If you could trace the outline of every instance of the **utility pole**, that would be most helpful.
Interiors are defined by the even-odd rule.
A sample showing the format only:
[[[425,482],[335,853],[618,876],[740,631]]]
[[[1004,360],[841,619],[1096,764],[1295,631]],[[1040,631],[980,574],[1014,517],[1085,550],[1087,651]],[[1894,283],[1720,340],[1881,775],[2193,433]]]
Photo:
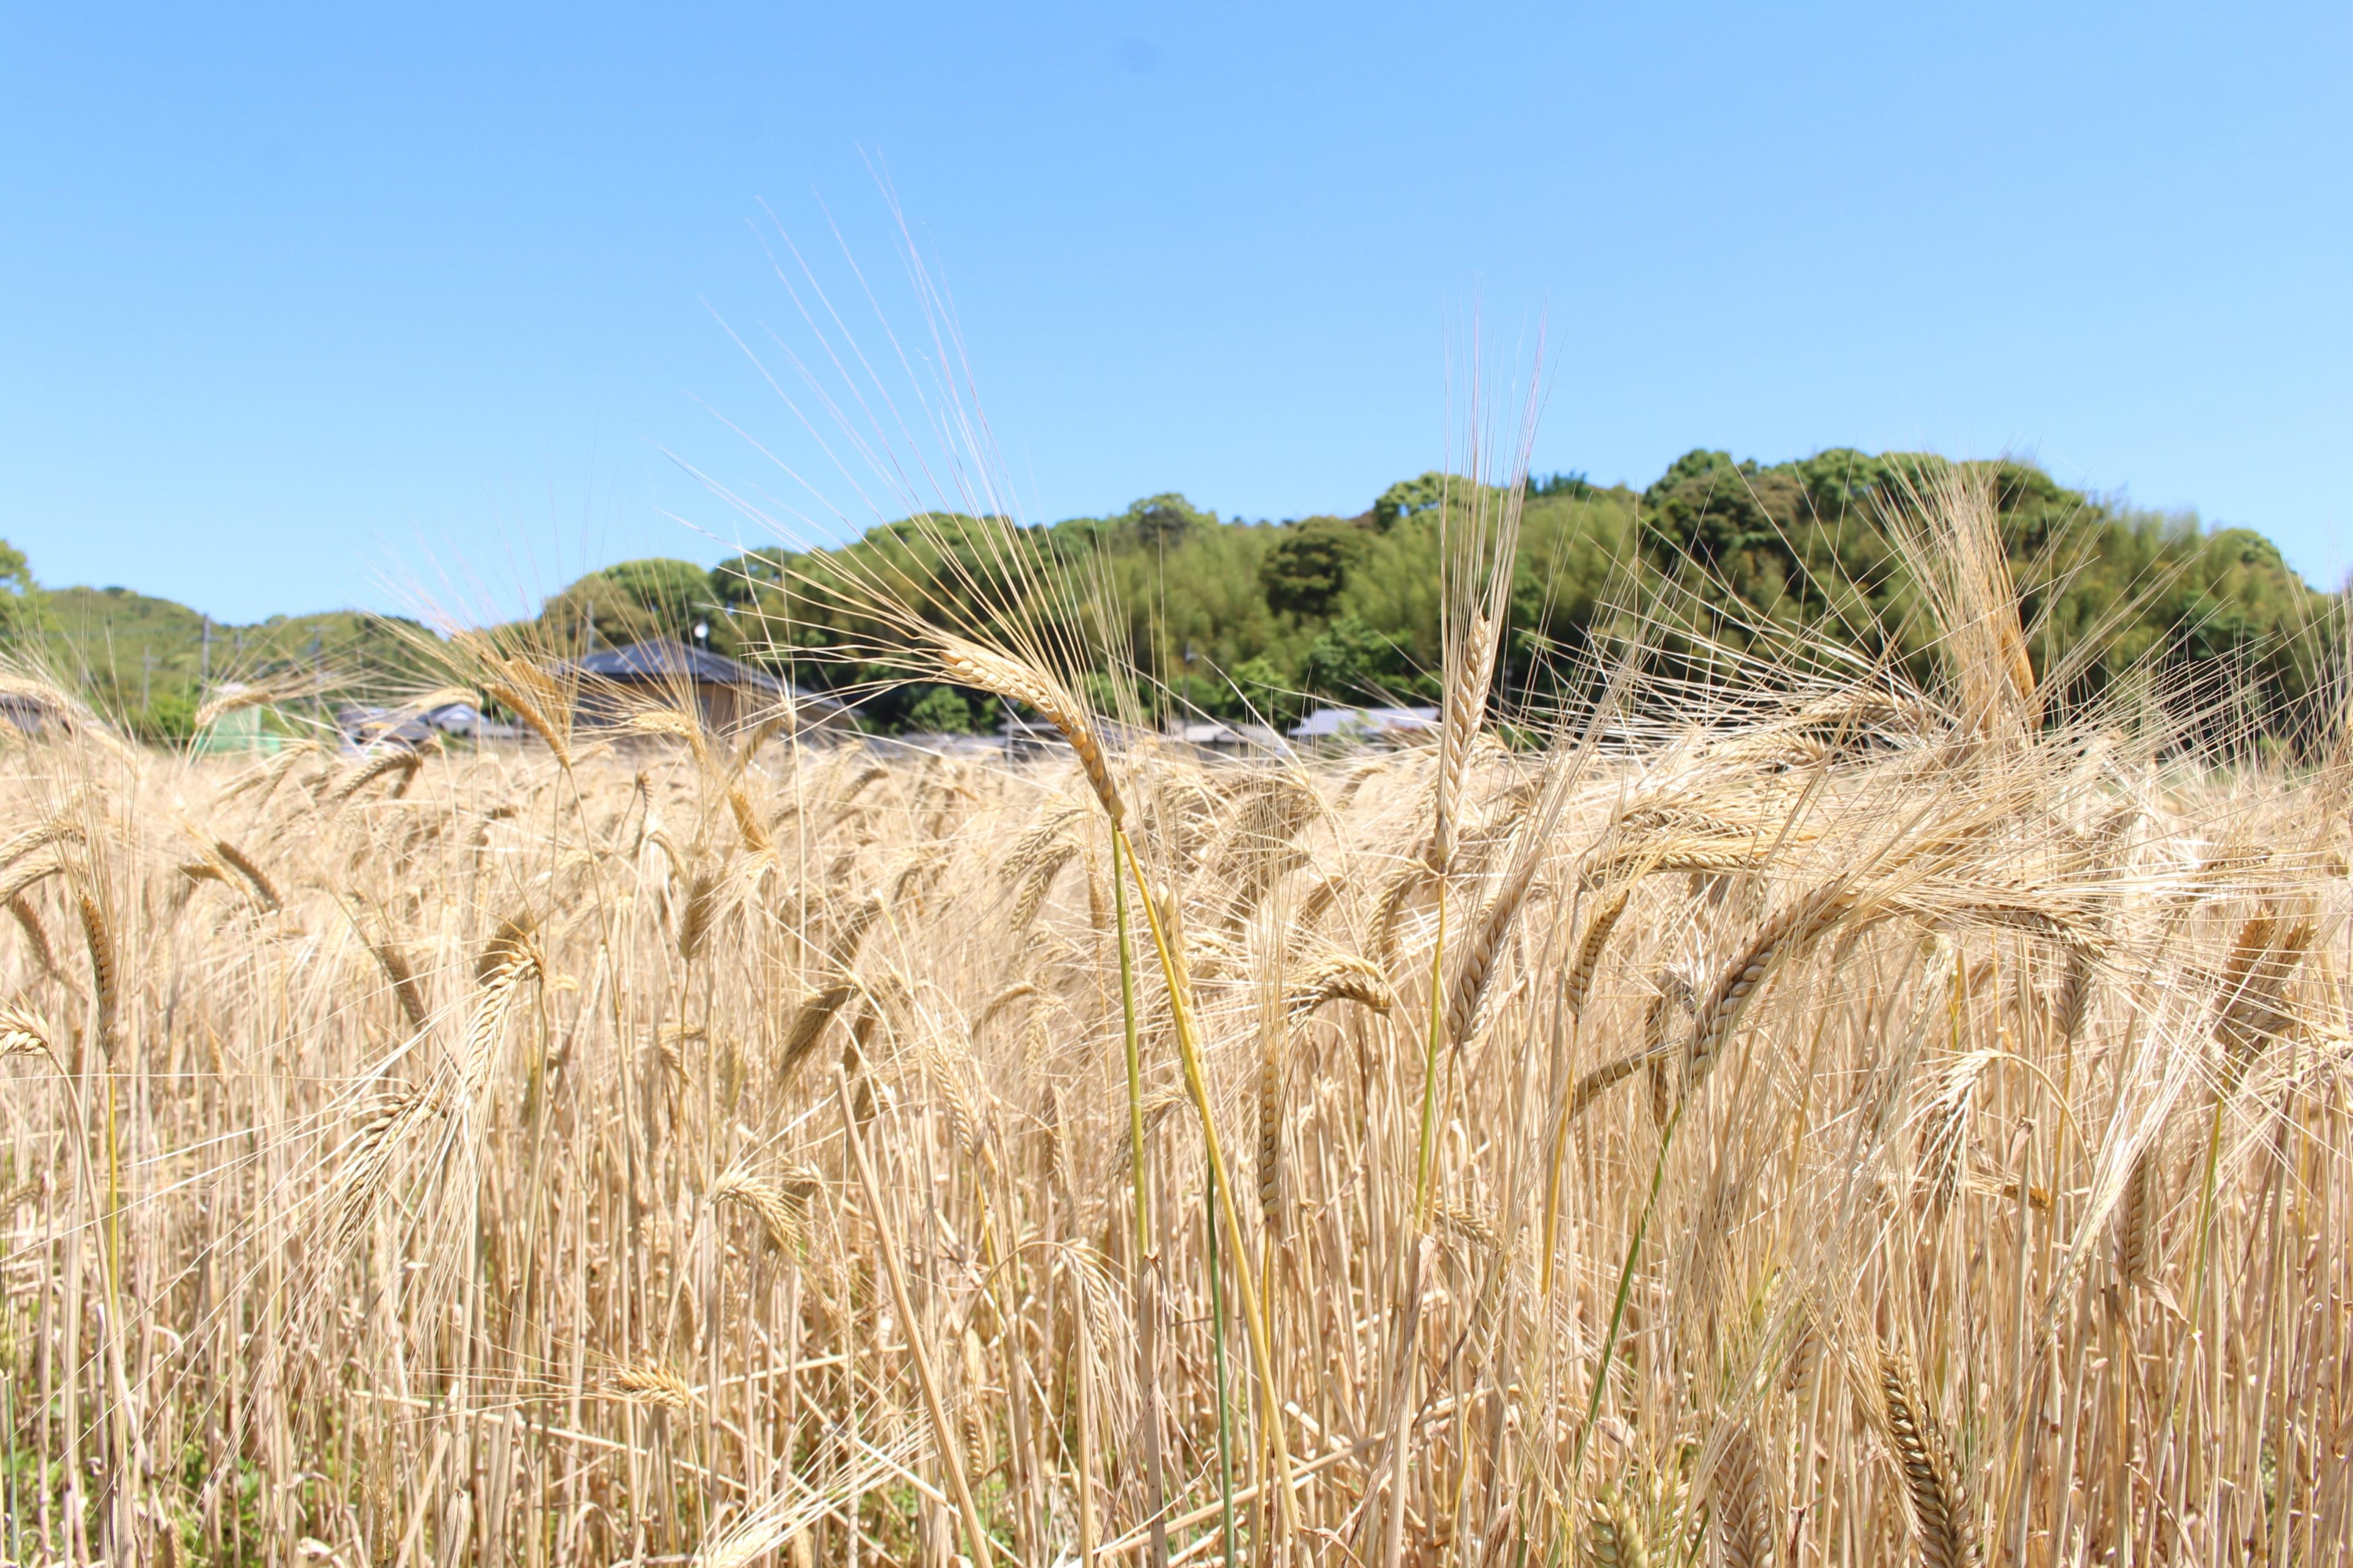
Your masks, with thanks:
[[[212,640],[212,626],[208,616],[203,616],[200,661],[200,701],[202,689],[209,686],[209,674]]]
[[[143,713],[151,708],[152,676],[154,659],[153,645],[151,641],[142,648],[142,673],[141,708]]]

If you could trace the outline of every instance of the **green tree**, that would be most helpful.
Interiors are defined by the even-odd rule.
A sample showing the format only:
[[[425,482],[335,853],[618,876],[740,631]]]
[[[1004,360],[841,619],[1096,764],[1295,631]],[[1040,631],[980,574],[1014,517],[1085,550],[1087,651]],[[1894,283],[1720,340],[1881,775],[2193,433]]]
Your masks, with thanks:
[[[711,595],[717,602],[733,609],[756,605],[763,593],[780,590],[795,568],[797,558],[794,552],[774,546],[752,551],[712,568],[709,574]]]
[[[1166,549],[1181,542],[1192,531],[1206,525],[1214,525],[1217,520],[1215,512],[1205,513],[1193,507],[1181,493],[1167,492],[1138,500],[1128,508],[1120,520],[1146,549]]]
[[[1349,573],[1368,552],[1370,542],[1366,531],[1350,521],[1320,515],[1283,528],[1281,537],[1268,550],[1261,567],[1260,582],[1269,607],[1276,612],[1319,618],[1329,615],[1345,584]]]
[[[580,579],[544,603],[539,618],[554,646],[587,648],[623,647],[657,635],[664,628],[661,622],[601,572]]]
[[[197,703],[192,693],[177,689],[153,691],[144,708],[134,710],[129,717],[130,727],[139,739],[153,745],[178,745],[193,737]]]
[[[1374,527],[1385,532],[1405,519],[1437,509],[1450,488],[1449,475],[1432,470],[1388,487],[1375,502],[1371,514]]]
[[[1298,716],[1301,700],[1282,670],[1264,656],[1255,656],[1240,663],[1230,674],[1240,699],[1243,714],[1283,728]]]
[[[4,539],[0,539],[0,640],[14,641],[38,628],[43,621],[40,592],[25,554]]]
[[[714,574],[690,562],[667,558],[647,558],[620,563],[584,577],[548,602],[543,610],[542,622],[559,641],[584,640],[591,647],[617,647],[655,637],[668,637],[731,655],[737,651],[741,638],[714,584]],[[693,628],[703,626],[704,636],[697,639]]]
[[[1396,643],[1376,627],[1352,615],[1340,615],[1326,626],[1309,648],[1305,662],[1306,685],[1316,695],[1353,701],[1411,694],[1426,682],[1418,679]]]
[[[1134,657],[1148,705],[1227,716],[1292,712],[1300,698],[1428,700],[1436,693],[1444,528],[1497,496],[1434,471],[1389,486],[1361,518],[1321,516],[1282,525],[1226,523],[1173,492],[1144,498],[1115,515],[1006,532],[1000,523],[944,513],[874,527],[848,545],[805,552],[754,551],[715,570],[702,589],[751,652],[813,684],[860,694],[863,714],[885,729],[914,722],[933,687],[906,687],[905,630],[869,614],[866,588],[879,581],[904,590],[917,616],[936,626],[1000,628],[1014,605],[1049,603],[1116,616],[1108,638]],[[1687,453],[1641,493],[1567,474],[1528,485],[1496,690],[1503,708],[1568,699],[1558,680],[1589,676],[1595,653],[1634,631],[1619,616],[1643,616],[1669,663],[1697,681],[1723,679],[1722,649],[1801,660],[1829,644],[1888,657],[1916,679],[1931,678],[1940,652],[1890,527],[1950,476],[1945,458],[1833,447],[1791,462],[1767,465],[1708,448]],[[2120,510],[2059,484],[2030,463],[1985,464],[2039,669],[2063,677],[2056,710],[2098,701],[2135,670],[2148,669],[2155,690],[2228,728],[2281,727],[2310,706],[2324,598],[2308,590],[2259,535]],[[631,563],[558,596],[608,641],[649,634],[687,584],[682,563]],[[1084,689],[1103,686],[1101,668],[1072,672]],[[943,700],[921,714],[927,724],[950,712]]]
[[[647,611],[673,620],[707,607],[712,598],[710,573],[691,563],[671,558],[646,558],[623,562],[605,569],[600,574]]]
[[[903,721],[907,729],[917,732],[969,733],[976,729],[972,707],[963,693],[952,687],[935,686],[924,690],[908,708]]]

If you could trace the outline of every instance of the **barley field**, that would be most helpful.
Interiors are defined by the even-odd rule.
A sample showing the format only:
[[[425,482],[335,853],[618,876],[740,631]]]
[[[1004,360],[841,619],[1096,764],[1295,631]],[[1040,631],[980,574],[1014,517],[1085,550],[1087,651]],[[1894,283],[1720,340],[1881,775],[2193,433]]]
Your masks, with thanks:
[[[2353,1139],[2346,834],[2353,776],[2343,725],[2292,756],[2187,746],[2156,704],[2063,715],[2046,705],[1983,514],[1959,490],[1932,499],[1915,557],[1942,624],[1935,680],[1862,659],[1672,682],[1631,653],[1597,661],[1585,701],[1509,722],[1487,689],[1507,567],[1451,580],[1442,729],[1425,745],[1314,757],[1207,758],[1082,704],[1057,639],[923,632],[909,658],[1044,715],[1070,744],[1030,760],[928,754],[774,727],[718,738],[660,701],[591,731],[573,689],[511,648],[454,641],[448,679],[523,717],[525,745],[349,758],[311,744],[242,760],[142,752],[78,709],[0,755],[0,1552],[16,1563],[2343,1563],[2353,1518]]]

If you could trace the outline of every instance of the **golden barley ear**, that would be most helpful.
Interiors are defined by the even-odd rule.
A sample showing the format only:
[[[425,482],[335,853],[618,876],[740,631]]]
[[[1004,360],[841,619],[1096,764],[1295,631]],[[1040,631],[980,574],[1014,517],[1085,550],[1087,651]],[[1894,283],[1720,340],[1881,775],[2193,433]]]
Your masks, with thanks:
[[[399,1006],[412,1031],[421,1031],[428,1026],[428,1013],[421,983],[406,952],[397,942],[387,937],[383,942],[371,945],[371,949],[392,985]]]
[[[1647,1540],[1639,1519],[1620,1488],[1608,1484],[1587,1505],[1588,1544],[1590,1559],[1599,1568],[1649,1568],[1650,1557]]]
[[[119,963],[113,933],[102,906],[90,891],[84,890],[78,895],[77,903],[90,962],[95,1005],[95,1027],[102,1051],[111,1060],[117,1047]]]
[[[1945,1434],[1925,1404],[1910,1361],[1896,1351],[1882,1352],[1879,1375],[1881,1413],[1884,1434],[1903,1479],[1905,1494],[1919,1537],[1923,1568],[1970,1568],[1977,1559],[1968,1498]]]
[[[1015,889],[1015,900],[1009,924],[1015,932],[1026,932],[1044,903],[1060,871],[1081,853],[1082,846],[1078,832],[1083,805],[1052,813],[1016,842],[1007,857],[1001,874]]]
[[[698,956],[720,911],[719,905],[723,886],[720,872],[706,866],[695,871],[689,879],[688,896],[680,920],[678,947],[681,959],[691,962]]]
[[[1764,1459],[1756,1436],[1746,1421],[1733,1420],[1713,1479],[1713,1517],[1726,1568],[1769,1568],[1773,1556],[1774,1530],[1767,1491]]]
[[[1107,754],[1098,734],[1081,704],[1061,684],[1040,670],[1001,653],[961,638],[947,637],[938,642],[938,658],[944,677],[956,684],[973,687],[1038,711],[1050,721],[1071,747],[1097,798],[1115,827],[1124,820],[1124,805],[1113,783]]]
[[[1287,1068],[1287,1024],[1270,1019],[1261,1026],[1260,1059],[1256,1100],[1255,1173],[1261,1218],[1269,1237],[1279,1234],[1281,1217],[1279,1206],[1284,1079]]]
[[[2155,1148],[2144,1148],[2136,1157],[2128,1172],[2114,1224],[2116,1272],[2123,1284],[2137,1288],[2151,1281],[2159,1264],[2158,1222],[2164,1201],[2161,1167]]]
[[[681,1375],[658,1363],[641,1362],[622,1365],[606,1380],[605,1388],[609,1395],[624,1401],[672,1411],[691,1411],[699,1402],[694,1389]]]
[[[1564,981],[1564,1001],[1573,1014],[1582,1014],[1609,937],[1629,909],[1639,874],[1624,878],[1602,893],[1579,939]]]
[[[399,774],[388,793],[389,798],[399,798],[406,791],[422,765],[422,755],[415,751],[400,747],[384,752],[355,765],[344,780],[331,791],[330,800],[338,806],[347,804],[370,785],[390,775]]]
[[[783,1253],[795,1250],[804,1232],[807,1214],[807,1193],[797,1199],[784,1186],[740,1169],[726,1171],[712,1186],[708,1195],[713,1204],[737,1206],[756,1218],[769,1244]]]
[[[2271,1043],[2288,1031],[2294,1022],[2282,1002],[2287,986],[2318,932],[2311,916],[2292,914],[2274,903],[2249,919],[2237,934],[2224,969],[2221,1002],[2213,1025],[2213,1036],[2224,1049],[2223,1091],[2234,1090]]]
[[[376,1210],[378,1201],[394,1186],[402,1157],[413,1136],[442,1111],[439,1097],[428,1087],[391,1087],[368,1108],[349,1140],[334,1182],[337,1238],[342,1248],[351,1249]]]
[[[61,842],[79,842],[84,831],[69,816],[74,806],[69,804],[43,821],[0,843],[0,870],[5,870],[37,851]]]
[[[773,857],[777,850],[772,835],[759,818],[747,794],[740,783],[730,783],[725,793],[731,813],[737,826],[739,836],[746,851],[754,856]]]
[[[504,920],[483,947],[475,966],[476,994],[460,1058],[465,1106],[478,1105],[489,1085],[510,1012],[524,984],[543,973],[544,963],[533,919],[527,912]]]
[[[240,877],[251,889],[255,899],[266,912],[274,912],[283,908],[283,900],[275,884],[259,865],[235,844],[223,839],[215,841],[213,850],[219,859]]]
[[[796,1078],[804,1063],[813,1055],[828,1025],[858,990],[854,984],[843,981],[825,987],[806,996],[794,1013],[774,1075],[774,1090],[781,1095]]]
[[[1781,963],[1794,957],[1852,911],[1855,903],[1842,881],[1835,880],[1812,889],[1759,924],[1743,949],[1725,965],[1714,984],[1704,993],[1694,1022],[1689,1065],[1694,1080],[1704,1075],[1759,988]]]
[[[54,1036],[49,1025],[28,1003],[19,1000],[0,1005],[0,1057],[14,1055],[39,1055],[56,1060],[52,1042]]]
[[[560,765],[569,773],[576,760],[571,746],[570,706],[561,687],[543,672],[527,660],[488,655],[485,659],[498,676],[483,684],[486,694],[515,713],[518,719],[547,745]]]
[[[46,929],[32,904],[24,895],[24,883],[18,882],[6,899],[6,907],[10,916],[19,927],[41,971],[53,978],[63,978]],[[54,874],[56,868],[50,867],[43,875]]]
[[[476,984],[487,986],[512,974],[536,971],[541,961],[535,918],[526,910],[502,920],[480,952],[475,968]]]

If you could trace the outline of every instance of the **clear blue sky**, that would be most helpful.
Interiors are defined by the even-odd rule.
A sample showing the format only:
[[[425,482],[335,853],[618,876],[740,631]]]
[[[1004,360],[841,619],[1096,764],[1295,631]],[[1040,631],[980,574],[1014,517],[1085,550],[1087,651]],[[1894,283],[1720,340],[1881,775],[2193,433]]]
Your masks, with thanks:
[[[0,54],[0,521],[47,583],[126,584],[234,619],[356,604],[397,607],[399,583],[448,569],[511,601],[623,555],[723,553],[665,510],[726,536],[742,526],[662,455],[761,483],[757,457],[715,414],[790,447],[791,421],[723,332],[791,318],[760,241],[763,200],[797,240],[825,249],[830,210],[862,261],[895,267],[869,159],[880,160],[954,296],[987,410],[1031,518],[1100,513],[1161,489],[1250,518],[1356,510],[1445,450],[1447,341],[1477,311],[1504,352],[1544,313],[1556,375],[1535,463],[1641,484],[1694,445],[1775,460],[1840,444],[2036,456],[2064,480],[2268,531],[2316,580],[2353,567],[2348,474],[2353,7],[1887,4],[1849,5],[784,6],[14,7]]]

